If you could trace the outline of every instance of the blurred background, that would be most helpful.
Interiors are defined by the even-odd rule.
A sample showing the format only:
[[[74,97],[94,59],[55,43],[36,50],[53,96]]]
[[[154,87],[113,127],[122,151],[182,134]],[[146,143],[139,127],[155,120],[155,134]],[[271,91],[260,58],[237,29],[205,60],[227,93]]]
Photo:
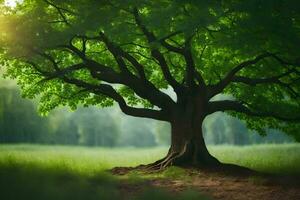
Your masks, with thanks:
[[[40,116],[37,110],[38,104],[37,100],[22,99],[20,90],[15,81],[1,78],[0,79],[0,143],[23,143],[56,144],[114,147],[122,147],[126,146],[143,147],[166,146],[170,144],[170,128],[169,124],[153,120],[137,118],[124,115],[117,106],[108,108],[92,107],[85,108],[81,107],[75,111],[72,111],[68,108],[60,108],[53,111],[47,116]],[[238,145],[243,145],[267,143],[290,143],[295,141],[292,138],[276,130],[268,130],[267,136],[260,136],[258,133],[249,131],[241,121],[223,113],[216,113],[206,118],[204,126],[205,138],[207,145],[219,145],[223,144]]]

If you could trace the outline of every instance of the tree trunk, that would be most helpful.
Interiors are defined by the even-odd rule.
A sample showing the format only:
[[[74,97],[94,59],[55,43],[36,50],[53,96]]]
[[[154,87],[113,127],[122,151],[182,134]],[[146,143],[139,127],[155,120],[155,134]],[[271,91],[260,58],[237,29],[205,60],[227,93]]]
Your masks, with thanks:
[[[195,91],[191,91],[190,94],[182,95],[182,98],[178,98],[178,106],[172,110],[170,122],[171,124],[171,145],[169,149],[168,154],[164,158],[153,163],[148,166],[150,169],[159,170],[171,165],[189,167],[207,167],[211,168],[220,166],[221,163],[209,153],[206,147],[205,142],[203,136],[202,127],[203,121],[206,115],[207,111],[207,102],[205,98],[205,94],[199,94]]]
[[[189,127],[184,124],[176,123],[172,123],[171,136],[171,146],[169,150],[169,154],[177,154],[176,158],[172,162],[173,165],[182,166],[215,166],[219,164],[219,161],[210,154],[207,149],[204,139],[202,129],[202,123],[197,124],[197,127]]]
[[[174,120],[171,124],[171,145],[169,149],[168,154],[164,158],[153,163],[147,166],[150,169],[157,170],[161,170],[171,165],[175,166],[192,167],[218,167],[221,163],[209,153],[206,147],[202,131],[202,120],[196,124],[197,123],[191,123],[195,120],[187,119],[185,120]]]

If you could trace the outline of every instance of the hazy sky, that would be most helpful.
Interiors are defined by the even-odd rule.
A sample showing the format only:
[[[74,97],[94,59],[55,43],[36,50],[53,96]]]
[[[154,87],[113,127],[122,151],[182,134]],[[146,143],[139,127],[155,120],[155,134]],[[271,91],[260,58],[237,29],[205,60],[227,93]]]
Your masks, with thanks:
[[[3,78],[3,68],[2,70],[0,66],[0,88],[7,87],[5,88],[10,88],[17,87],[16,80],[12,80],[7,78]]]

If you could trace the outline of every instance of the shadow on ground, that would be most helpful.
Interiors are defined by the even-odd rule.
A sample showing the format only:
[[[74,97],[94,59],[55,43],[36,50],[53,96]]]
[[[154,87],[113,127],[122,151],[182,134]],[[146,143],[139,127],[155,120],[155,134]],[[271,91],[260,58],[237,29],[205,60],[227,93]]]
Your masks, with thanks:
[[[89,175],[89,174],[81,175],[59,167],[45,168],[33,165],[27,165],[13,164],[0,164],[0,199],[7,200],[22,200],[26,199],[35,200],[84,200],[100,200],[128,199],[143,200],[151,199],[177,200],[184,199],[191,200],[195,199],[202,200],[210,199],[197,192],[190,190],[186,190],[183,192],[170,193],[172,192],[163,189],[159,186],[151,185],[148,180],[135,179],[133,175],[126,178],[114,176],[106,172],[101,172]]]
[[[300,200],[300,177],[298,173],[293,175],[284,173],[278,174],[274,174],[258,172],[241,167],[230,165],[223,168],[213,168],[207,169],[192,168],[186,169],[175,167],[171,167],[160,173],[151,174],[151,172],[143,171],[132,168],[120,167],[112,169],[111,172],[122,176],[135,175],[138,177],[150,177],[149,181],[151,186],[154,186],[158,188],[164,188],[169,191],[175,192],[184,191],[191,188],[195,191],[198,191],[216,200],[248,200],[252,199],[267,200]],[[127,192],[131,190],[126,187]]]

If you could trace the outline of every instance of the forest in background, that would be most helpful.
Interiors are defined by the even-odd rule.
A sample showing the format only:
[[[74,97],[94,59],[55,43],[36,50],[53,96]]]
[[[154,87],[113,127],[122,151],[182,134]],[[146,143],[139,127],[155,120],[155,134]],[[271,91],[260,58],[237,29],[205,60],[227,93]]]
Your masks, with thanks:
[[[87,107],[81,107],[75,111],[72,111],[68,108],[61,108],[50,112],[48,116],[40,116],[37,111],[37,100],[22,99],[19,89],[13,81],[0,79],[0,143],[29,143],[52,144],[59,144],[112,147],[121,146],[126,146],[145,147],[169,145],[170,141],[170,127],[168,123],[148,119],[136,118],[124,115],[117,106],[110,108],[99,108],[95,106]],[[206,143],[210,145],[228,144],[237,145],[241,145],[267,143],[282,143],[293,142],[294,140],[288,136],[276,130],[268,130],[269,133],[265,136],[261,136],[255,132],[248,130],[243,122],[237,119],[222,113],[217,113],[205,119],[204,130]]]

